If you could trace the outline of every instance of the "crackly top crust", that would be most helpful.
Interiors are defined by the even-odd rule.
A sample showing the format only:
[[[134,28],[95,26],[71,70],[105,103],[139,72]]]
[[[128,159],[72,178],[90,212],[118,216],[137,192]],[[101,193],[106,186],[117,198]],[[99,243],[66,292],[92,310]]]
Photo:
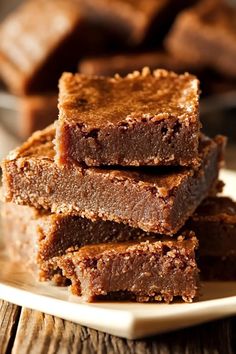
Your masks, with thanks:
[[[151,168],[135,169],[96,168],[89,168],[81,165],[72,166],[72,169],[76,169],[78,173],[85,174],[102,174],[103,178],[107,178],[115,182],[130,181],[135,184],[138,184],[140,188],[146,189],[150,189],[153,193],[162,197],[166,197],[173,194],[176,188],[186,181],[189,177],[194,175],[196,171],[194,169],[181,167],[177,168]],[[6,159],[1,163],[4,165],[14,160],[19,165],[24,165],[26,161],[30,161],[30,163],[39,163],[41,164],[51,162],[54,166],[54,158],[55,154],[53,141],[55,137],[55,127],[52,125],[43,130],[36,132],[20,147],[10,152]],[[201,161],[206,160],[211,151],[216,150],[217,146],[224,145],[225,141],[223,137],[218,137],[216,142],[204,136],[202,136],[199,149],[199,156]]]
[[[117,75],[113,78],[109,78],[79,74],[64,73],[60,79],[59,88],[60,92],[59,97],[59,123],[65,122],[72,125],[76,124],[81,125],[83,130],[99,129],[108,125],[131,124],[136,121],[141,120],[145,122],[149,120],[156,121],[176,117],[182,122],[187,125],[198,122],[199,106],[199,83],[196,77],[187,73],[180,75],[164,70],[155,70],[152,74],[148,68],[144,68],[141,73],[137,71],[123,78]]]

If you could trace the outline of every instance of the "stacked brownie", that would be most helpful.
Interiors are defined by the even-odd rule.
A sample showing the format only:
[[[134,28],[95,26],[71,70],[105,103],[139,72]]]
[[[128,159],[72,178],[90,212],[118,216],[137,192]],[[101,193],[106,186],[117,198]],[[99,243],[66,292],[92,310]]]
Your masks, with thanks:
[[[218,175],[225,143],[225,138],[219,136],[212,140],[200,133],[199,110],[199,84],[197,78],[189,74],[178,75],[164,70],[157,70],[152,73],[146,67],[140,72],[135,72],[123,78],[117,75],[111,78],[66,73],[62,75],[59,85],[59,118],[54,125],[37,132],[20,147],[9,154],[2,164],[4,205],[3,210],[3,222],[6,233],[6,244],[14,259],[23,259],[26,265],[30,264],[38,272],[39,280],[52,280],[58,284],[71,284],[70,290],[87,301],[99,299],[130,299],[141,302],[154,301],[170,302],[178,297],[189,303],[198,296],[199,280],[199,271],[196,259],[198,241],[207,237],[206,225],[211,219],[217,224],[221,205],[211,217],[208,211],[204,212],[204,205],[197,210],[203,200],[219,189]],[[216,246],[211,255],[217,260],[221,255]],[[203,202],[217,204],[217,197]],[[212,256],[205,251],[202,260]],[[216,236],[212,235],[213,244]]]

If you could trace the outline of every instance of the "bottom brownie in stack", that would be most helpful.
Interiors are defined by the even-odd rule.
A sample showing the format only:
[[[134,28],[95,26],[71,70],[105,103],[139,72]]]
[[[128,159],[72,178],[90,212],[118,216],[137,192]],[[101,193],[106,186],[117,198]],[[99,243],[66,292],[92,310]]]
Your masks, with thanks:
[[[13,259],[24,262],[34,270],[36,263],[40,280],[52,280],[59,284],[64,284],[68,278],[72,284],[71,290],[78,295],[82,295],[87,302],[102,296],[136,299],[136,301],[163,300],[169,303],[176,296],[181,297],[186,301],[190,301],[197,295],[198,275],[198,270],[195,258],[195,250],[197,246],[197,240],[193,232],[184,231],[175,238],[145,232],[140,229],[131,228],[127,225],[108,221],[97,221],[93,222],[89,219],[61,214],[52,214],[29,207],[16,205],[12,203],[5,203],[2,210],[5,239],[5,243]]]
[[[138,301],[163,300],[169,302],[175,296],[182,297],[185,301],[189,301],[197,295],[198,275],[195,253],[198,244],[195,233],[200,243],[198,264],[200,268],[200,277],[205,280],[211,279],[220,280],[236,280],[236,203],[226,197],[209,197],[201,205],[186,224],[185,229],[176,238],[159,235],[132,228],[126,225],[108,221],[101,221],[93,222],[85,218],[60,214],[52,214],[25,206],[18,206],[12,203],[5,203],[2,210],[4,231],[7,248],[11,254],[12,258],[18,261],[23,261],[34,270],[36,264],[40,280],[52,280],[59,284],[71,283],[72,292],[82,296],[87,302],[103,297],[114,297],[134,299]]]

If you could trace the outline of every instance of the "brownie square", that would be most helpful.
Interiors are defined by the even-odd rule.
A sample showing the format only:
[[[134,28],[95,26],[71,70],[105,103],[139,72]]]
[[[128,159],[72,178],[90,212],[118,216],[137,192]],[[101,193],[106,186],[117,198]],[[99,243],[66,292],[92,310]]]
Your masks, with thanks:
[[[94,222],[84,218],[62,214],[58,215],[46,213],[33,208],[6,203],[3,207],[2,213],[3,219],[4,236],[6,247],[15,261],[24,262],[25,267],[39,273],[39,281],[52,280],[58,285],[65,285],[70,281],[72,285],[71,290],[78,295],[82,295],[85,301],[93,301],[98,298],[106,296],[118,299],[128,298],[137,301],[162,301],[171,302],[176,296],[181,297],[186,301],[191,301],[197,295],[198,277],[198,270],[195,258],[195,249],[197,245],[197,240],[193,232],[186,231],[179,235],[177,239],[163,236],[157,239],[154,234],[150,235],[138,229],[133,229],[126,225],[102,220]],[[126,242],[130,239],[136,239],[135,241]],[[92,246],[80,246],[97,244]],[[102,241],[107,243],[98,244]]]
[[[112,165],[134,166],[181,165],[192,165],[198,163],[198,150],[200,129],[199,114],[199,84],[197,78],[188,74],[179,75],[163,70],[157,70],[152,73],[145,67],[141,73],[135,72],[123,78],[116,76],[112,78],[85,76],[87,75],[64,73],[59,84],[59,119],[56,123],[56,160],[59,165],[68,165],[73,162],[84,163],[89,166]]]
[[[58,258],[79,250],[83,246],[101,243],[118,243],[130,241],[142,242],[146,240],[166,242],[167,236],[153,233],[147,233],[140,229],[131,227],[125,224],[108,221],[98,220],[94,222],[86,218],[64,214],[52,214],[42,209],[39,210],[31,207],[18,205],[11,203],[4,203],[1,208],[3,233],[3,241],[12,259],[19,262],[24,262],[25,267],[37,272],[40,281],[52,280],[58,284],[68,283],[69,279],[62,275],[62,271],[58,264]],[[200,269],[200,279],[205,280],[229,280],[234,281],[236,277],[236,203],[229,198],[223,197],[207,197],[190,218],[182,231],[175,235],[172,241],[176,240],[178,236],[194,233],[198,239],[200,245],[197,251],[197,262]]]
[[[231,78],[236,76],[236,12],[235,8],[229,6],[225,1],[215,0],[204,0],[191,9],[180,13],[176,20],[165,41],[166,48],[177,58],[184,60],[188,63],[197,65],[201,67],[206,67],[215,69],[222,74]]]
[[[78,252],[69,252],[64,256],[53,259],[54,266],[61,269],[64,276],[71,280],[71,289],[74,294],[82,296],[83,300],[90,302],[97,300],[111,299],[120,300],[126,299],[141,302],[158,301],[171,302],[177,298],[181,298],[186,302],[192,302],[194,298],[198,295],[198,270],[195,258],[195,249],[197,246],[197,240],[192,232],[184,236],[180,236],[176,239],[148,240],[141,242],[136,242],[112,243],[84,246]]]
[[[133,227],[139,227],[145,231],[166,234],[174,234],[180,229],[210,191],[217,181],[220,164],[222,160],[222,151],[225,141],[224,137],[218,137],[214,140],[202,136],[199,153],[200,164],[197,168],[159,169],[145,169],[141,170],[133,169],[110,169],[90,168],[78,165],[72,165],[68,167],[59,167],[54,161],[55,153],[53,141],[55,137],[55,131],[53,127],[49,127],[42,131],[37,132],[20,147],[10,153],[2,163],[3,179],[3,197],[5,201],[47,209],[57,213],[63,212],[87,217],[93,220],[100,219],[125,223]]]
[[[19,95],[51,90],[55,90],[57,86],[58,80],[63,70],[76,70],[76,66],[81,55],[99,52],[103,45],[100,38],[99,30],[87,20],[86,15],[79,4],[77,0],[29,0],[22,4],[4,20],[0,26],[0,75],[11,91]]]

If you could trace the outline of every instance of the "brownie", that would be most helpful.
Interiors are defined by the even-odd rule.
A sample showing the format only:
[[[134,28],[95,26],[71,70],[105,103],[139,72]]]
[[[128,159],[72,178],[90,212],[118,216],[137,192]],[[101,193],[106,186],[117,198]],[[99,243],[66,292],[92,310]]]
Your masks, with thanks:
[[[138,227],[146,231],[167,234],[175,234],[200,204],[217,180],[219,168],[222,161],[222,151],[225,141],[224,137],[218,137],[214,140],[202,136],[199,153],[200,164],[196,169],[184,167],[161,169],[156,168],[139,170],[135,169],[128,169],[90,168],[78,165],[72,165],[68,167],[59,167],[54,161],[54,147],[53,142],[55,135],[55,130],[51,126],[42,131],[37,132],[20,147],[10,153],[2,163],[3,181],[3,196],[5,201],[47,209],[57,213],[63,212],[87,217],[93,220],[100,219],[126,223],[133,227]]]
[[[20,97],[18,101],[19,117],[19,128],[18,135],[24,139],[29,137],[34,131],[45,128],[50,124],[54,122],[58,115],[58,110],[57,106],[58,102],[58,94],[53,92],[49,92],[51,93],[40,94]]]
[[[166,48],[175,56],[189,63],[205,67],[214,68],[224,75],[231,77],[236,77],[236,12],[235,8],[231,8],[226,2],[218,0],[204,0],[194,7],[181,13],[177,18],[165,41]]]
[[[30,0],[25,2],[21,5],[4,20],[0,27],[0,75],[11,91],[17,94],[26,94],[38,92],[45,90],[56,89],[59,76],[63,70],[75,70],[79,59],[84,54],[95,53],[102,49],[102,39],[98,38],[100,35],[95,25],[90,24],[76,0]]]
[[[151,70],[155,70],[156,68],[160,68],[173,71],[179,73],[183,73],[187,71],[193,73],[197,72],[198,67],[196,67],[180,60],[181,59],[177,59],[165,50],[157,50],[159,51],[140,52],[119,54],[113,55],[109,55],[98,57],[90,57],[84,58],[79,62],[78,67],[78,71],[83,74],[88,75],[97,75],[112,76],[118,73],[120,75],[126,75],[136,70],[142,70],[142,68],[148,66]]]
[[[19,261],[24,260],[25,264],[35,270],[32,265],[37,264],[37,270],[40,280],[53,280],[59,283],[64,283],[66,278],[62,276],[61,268],[55,266],[54,258],[64,256],[67,252],[77,251],[85,245],[114,242],[119,243],[127,241],[143,241],[148,238],[150,240],[166,240],[166,236],[153,233],[147,233],[137,228],[132,228],[125,224],[99,220],[94,222],[85,218],[63,214],[52,214],[42,209],[40,210],[26,206],[21,206],[11,203],[3,203],[2,208],[2,215],[3,237],[7,249],[14,260]],[[223,197],[208,197],[190,218],[184,228],[174,239],[190,230],[196,234],[200,244],[198,251],[198,266],[200,270],[200,276],[202,280],[236,280],[236,274],[236,203],[229,198]]]
[[[200,206],[189,220],[186,226],[195,232],[199,240],[199,262],[198,262],[201,272],[201,278],[205,280],[236,280],[236,203],[229,198],[225,197],[209,197]]]
[[[59,119],[56,123],[56,162],[61,165],[69,164],[73,162],[84,163],[89,166],[114,165],[130,166],[159,165],[192,165],[197,163],[200,128],[199,115],[199,87],[197,78],[188,74],[179,75],[163,70],[157,70],[152,73],[145,67],[142,72],[135,72],[124,77],[117,76],[110,78],[64,73],[59,84]]]
[[[25,259],[29,259],[30,263],[36,259],[39,266],[44,262],[49,260],[54,257],[63,255],[69,249],[77,250],[82,246],[90,244],[113,242],[121,242],[131,240],[140,240],[146,238],[155,238],[160,236],[154,233],[147,233],[140,229],[131,227],[125,224],[109,221],[97,220],[93,222],[89,219],[77,216],[62,213],[58,214],[51,213],[43,209],[37,209],[32,207],[19,205],[12,203],[3,203],[1,209],[2,221],[5,237],[5,244],[14,258],[18,260]]]
[[[31,207],[18,205],[11,203],[3,203],[1,213],[2,214],[3,238],[5,245],[12,259],[16,261],[21,261],[24,259],[26,266],[37,272],[39,279],[43,281],[52,279],[58,283],[64,283],[65,279],[61,275],[60,268],[53,269],[53,258],[64,255],[68,252],[75,251],[86,245],[102,243],[118,243],[133,240],[138,241],[156,239],[161,240],[166,238],[166,236],[153,233],[147,233],[137,228],[133,228],[125,224],[108,221],[98,220],[94,222],[86,218],[64,214],[52,214],[42,209],[36,209]],[[185,233],[190,231],[184,231]]]
[[[187,302],[191,302],[198,295],[198,270],[195,258],[195,249],[197,245],[197,240],[193,233],[189,233],[184,236],[179,236],[178,239],[149,240],[138,242],[110,243],[84,246],[79,251],[73,252],[68,252],[65,256],[57,257],[52,260],[55,268],[60,267],[64,276],[71,280],[71,287],[72,293],[81,296],[83,300],[90,302],[101,299],[123,300],[126,299],[142,302],[155,301],[164,301],[168,303],[173,301],[173,299],[180,298]]]

